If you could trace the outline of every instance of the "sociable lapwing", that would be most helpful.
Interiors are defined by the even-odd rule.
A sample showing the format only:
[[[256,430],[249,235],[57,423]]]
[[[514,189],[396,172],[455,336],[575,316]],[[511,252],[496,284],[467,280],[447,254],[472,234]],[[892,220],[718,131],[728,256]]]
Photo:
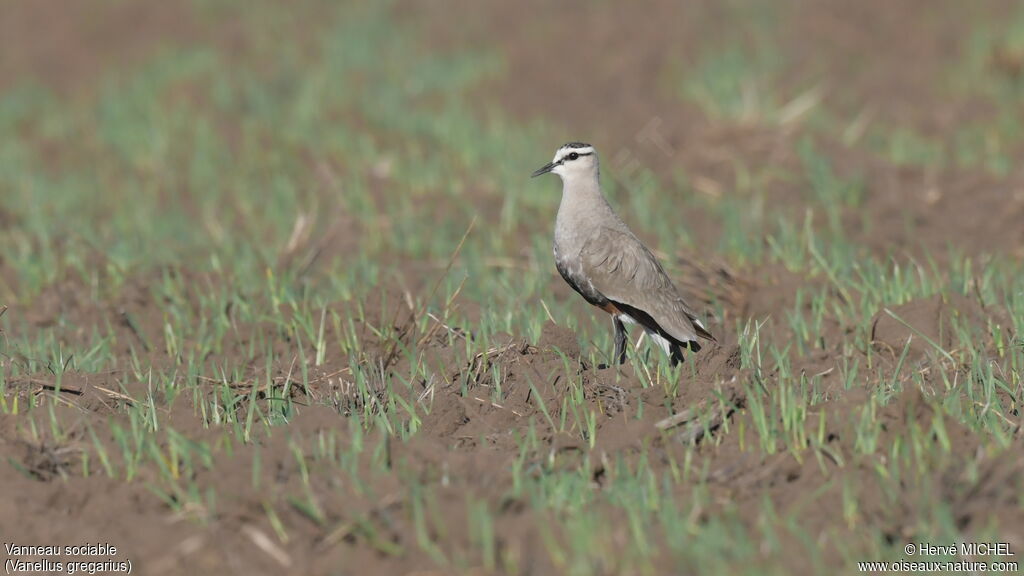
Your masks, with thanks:
[[[596,149],[588,144],[573,141],[559,148],[551,162],[534,172],[533,177],[555,172],[563,181],[562,196],[556,220],[553,251],[557,269],[566,282],[588,302],[611,315],[614,327],[615,361],[624,364],[626,357],[627,324],[638,324],[670,357],[674,366],[683,360],[683,347],[695,352],[700,349],[699,339],[715,340],[680,294],[656,258],[613,210],[602,193],[599,180],[599,163]]]

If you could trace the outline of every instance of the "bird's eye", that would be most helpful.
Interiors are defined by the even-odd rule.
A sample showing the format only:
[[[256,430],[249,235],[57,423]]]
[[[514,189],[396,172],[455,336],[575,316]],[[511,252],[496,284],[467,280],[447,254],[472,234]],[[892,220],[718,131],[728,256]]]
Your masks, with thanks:
[[[568,156],[569,160],[575,160],[579,158],[579,154],[575,152],[573,152]]]

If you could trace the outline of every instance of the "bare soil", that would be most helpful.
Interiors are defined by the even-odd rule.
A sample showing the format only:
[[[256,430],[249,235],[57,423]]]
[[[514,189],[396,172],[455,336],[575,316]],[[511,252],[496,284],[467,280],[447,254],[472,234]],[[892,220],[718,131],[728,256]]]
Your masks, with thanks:
[[[69,345],[86,342],[90,326],[113,326],[121,368],[107,373],[63,373],[52,365],[8,382],[22,397],[39,393],[56,397],[53,414],[71,436],[37,443],[13,417],[0,420],[0,454],[14,465],[0,466],[0,485],[10,497],[0,499],[0,526],[18,526],[2,536],[32,543],[112,542],[146,574],[318,574],[359,565],[359,573],[412,573],[433,562],[417,545],[403,486],[415,477],[437,496],[446,517],[467,518],[467,496],[494,504],[499,549],[531,574],[555,573],[542,544],[546,513],[507,499],[522,434],[533,424],[544,448],[528,455],[528,467],[590,465],[595,488],[614,481],[604,463],[644,456],[656,472],[666,471],[693,442],[712,464],[678,488],[681,497],[710,478],[715,505],[695,512],[697,522],[733,513],[755,528],[760,501],[772,499],[781,517],[792,512],[810,533],[831,531],[844,516],[843,486],[857,486],[861,523],[884,526],[893,542],[913,539],[917,517],[932,503],[919,500],[908,482],[897,496],[884,496],[873,459],[855,459],[856,423],[849,415],[868,401],[868,389],[841,390],[839,340],[852,328],[831,320],[823,330],[824,349],[794,360],[794,371],[820,376],[828,396],[813,408],[826,414],[828,444],[835,458],[798,458],[784,452],[762,457],[731,430],[755,428],[748,414],[736,337],[729,333],[736,319],[760,319],[793,302],[796,285],[819,283],[776,267],[737,271],[694,254],[676,261],[684,285],[699,300],[725,302],[725,315],[712,330],[722,338],[691,359],[680,394],[672,398],[662,387],[643,388],[634,364],[609,369],[587,364],[574,331],[549,323],[537,342],[515,334],[474,358],[442,329],[421,347],[436,377],[418,384],[417,394],[432,398],[433,408],[410,443],[363,437],[363,459],[387,462],[369,494],[330,474],[310,474],[323,516],[316,521],[289,504],[288,498],[305,490],[287,433],[218,455],[217,473],[198,472],[197,483],[219,495],[215,506],[174,515],[144,477],[130,484],[95,473],[85,478],[67,473],[93,445],[92,431],[112,447],[108,422],[128,423],[118,407],[145,399],[147,387],[130,372],[130,355],[140,351],[159,367],[178,362],[167,355],[155,277],[132,278],[96,298],[86,281],[71,275],[5,312],[28,335],[50,334]],[[581,2],[463,3],[458,22],[423,4],[402,4],[404,16],[427,24],[439,49],[484,45],[507,58],[508,72],[481,95],[523,119],[541,119],[566,127],[566,140],[583,139],[636,156],[667,180],[680,168],[710,191],[734,189],[737,161],[756,171],[787,170],[797,173],[799,130],[716,122],[663,87],[663,72],[677,57],[685,64],[704,42],[731,24],[720,2],[609,3],[592,12]],[[791,77],[842,85],[850,100],[868,100],[879,116],[938,130],[976,112],[971,102],[930,101],[933,92],[919,88],[934,80],[958,35],[951,18],[916,18],[939,10],[929,1],[796,2],[778,40],[789,55],[827,48],[818,58],[797,59]],[[849,214],[847,234],[880,252],[944,251],[952,238],[966,253],[1024,254],[1024,171],[999,178],[977,170],[895,167],[866,152],[821,137],[822,148],[842,174],[863,177],[867,196],[858,214]],[[59,2],[27,2],[0,7],[0,86],[27,73],[64,90],[82,89],[103,68],[122,65],[161,42],[187,43],[198,27],[176,2],[143,6],[126,1],[105,8],[106,17]],[[1024,549],[1024,519],[1017,501],[1024,487],[1024,459],[995,459],[982,450],[976,435],[947,421],[947,436],[954,449],[921,473],[954,505],[957,526],[968,532],[997,520],[1013,550]],[[937,297],[878,312],[871,330],[879,358],[895,367],[906,347],[908,360],[932,386],[940,386],[939,371],[964,371],[944,364],[931,343],[948,347],[952,318],[980,326],[1000,315],[970,300],[945,301]],[[346,364],[330,359],[311,374],[308,396],[287,364],[272,366],[276,385],[290,381],[301,408],[288,430],[312,447],[327,430],[350,442],[353,434],[338,411],[356,410]],[[543,407],[558,407],[569,390],[561,378],[568,366],[580,375],[588,407],[599,414],[595,446],[559,433],[548,423]],[[923,392],[910,388],[879,408],[888,436],[934,419]],[[294,345],[288,332],[270,325],[238,325],[220,355],[225,360],[240,356],[256,333],[269,340],[277,356],[286,358]],[[165,418],[177,433],[215,442],[220,433],[205,428],[191,397],[167,403]],[[779,208],[802,213],[807,182],[768,178],[769,199]],[[389,297],[364,304],[367,318],[392,319],[399,333],[406,316],[402,287],[392,286]],[[368,357],[388,361],[384,370],[401,374],[405,360],[389,357],[392,344],[364,326],[360,331]],[[694,208],[676,216],[703,241],[712,242],[722,230],[706,213]],[[452,522],[444,542],[452,555],[472,547],[463,522]],[[340,226],[326,244],[343,251],[359,245],[358,230]],[[229,278],[186,276],[191,289],[237,289]],[[266,519],[267,504],[279,513],[290,539],[281,545]],[[871,62],[838,80],[828,59]],[[235,387],[248,391],[266,370],[257,359]],[[0,252],[0,299],[14,291]],[[810,571],[809,559],[794,554],[790,568],[795,574]],[[26,27],[43,32],[53,42],[23,42]],[[495,368],[501,375],[504,401],[491,401]],[[664,143],[636,137],[653,122]],[[421,266],[395,262],[411,278],[424,278]],[[331,310],[350,318],[355,304],[340,301]],[[253,452],[260,453],[259,488],[253,488]],[[968,491],[968,473],[983,479]],[[549,62],[562,59],[573,73]]]
[[[466,358],[460,343],[437,337],[423,348],[436,377],[420,383],[414,394],[432,397],[432,408],[414,439],[404,444],[373,435],[362,439],[367,471],[373,459],[387,459],[386,472],[365,480],[373,485],[370,493],[356,491],[350,481],[310,472],[323,517],[316,522],[288,503],[304,489],[291,442],[312,446],[327,432],[347,443],[352,434],[340,412],[359,410],[344,366],[331,361],[311,371],[308,397],[290,366],[274,365],[274,384],[290,383],[300,407],[286,434],[217,454],[216,472],[197,472],[197,485],[218,495],[215,511],[202,509],[171,515],[165,502],[154,496],[147,474],[128,484],[96,472],[85,479],[76,474],[83,453],[93,450],[92,430],[104,445],[115,446],[108,422],[128,423],[120,406],[145,400],[148,387],[125,370],[96,374],[66,372],[58,379],[49,370],[8,382],[20,394],[59,395],[53,415],[71,433],[67,438],[37,442],[11,417],[0,424],[0,448],[15,465],[0,467],[3,485],[19,496],[0,503],[0,518],[18,519],[18,541],[73,543],[100,540],[114,543],[148,573],[328,573],[337,566],[377,566],[384,573],[412,573],[432,560],[417,547],[403,485],[414,477],[437,496],[446,517],[467,517],[467,496],[494,504],[500,550],[536,574],[556,571],[541,551],[545,513],[507,499],[522,438],[533,425],[543,448],[527,455],[527,466],[576,467],[588,461],[595,488],[614,481],[604,463],[643,456],[656,473],[678,464],[693,441],[711,465],[678,488],[680,498],[710,479],[715,505],[696,512],[701,522],[722,514],[735,514],[756,526],[760,501],[770,497],[780,514],[796,513],[810,533],[836,530],[836,519],[843,517],[843,486],[857,486],[858,522],[885,526],[893,542],[914,538],[917,518],[934,504],[917,499],[910,481],[895,510],[885,497],[872,459],[856,458],[856,410],[870,400],[868,388],[844,389],[836,369],[840,351],[824,350],[796,361],[798,371],[821,377],[827,397],[807,419],[813,423],[823,411],[832,459],[796,458],[787,452],[762,457],[735,430],[756,427],[747,411],[738,348],[728,334],[695,356],[677,397],[660,387],[643,388],[632,363],[621,368],[600,368],[582,361],[577,333],[549,322],[537,343],[514,337],[479,356]],[[1012,546],[1024,546],[1024,519],[1015,503],[1024,482],[1024,461],[987,456],[977,435],[947,420],[946,433],[953,448],[923,481],[934,482],[951,503],[961,530],[982,529],[996,518]],[[880,361],[928,372],[946,369],[930,343],[948,344],[951,316],[985,314],[970,300],[948,303],[933,297],[879,313],[872,330]],[[598,414],[596,445],[556,431],[543,413],[561,406],[570,388],[562,379],[568,366],[580,375],[588,408]],[[934,421],[932,409],[918,389],[910,387],[879,409],[885,438]],[[219,432],[205,428],[191,398],[178,398],[161,408],[163,421],[177,433],[216,444]],[[139,333],[146,334],[154,351],[163,348],[162,336],[144,312],[153,305],[129,283],[123,303],[133,307]],[[117,305],[98,312],[71,299],[59,318],[96,314],[115,325],[123,317]],[[288,545],[276,544],[264,513],[270,503],[289,532]],[[446,553],[472,549],[470,534],[446,534]],[[238,330],[239,350],[224,349],[225,359],[241,353],[249,330],[275,334],[270,326],[249,326]],[[254,361],[250,377],[230,384],[244,391],[260,380],[263,365]],[[37,319],[51,304],[43,298],[37,311],[12,308],[8,313]],[[494,368],[500,373],[504,397],[500,404],[492,401]],[[368,339],[371,357],[386,358],[388,343]],[[810,560],[794,554],[790,568],[797,573],[812,570]],[[391,309],[369,310],[368,317],[402,318]],[[824,340],[836,342],[844,327],[836,325],[825,330]],[[254,450],[260,453],[259,487],[253,485]],[[291,342],[278,330],[273,347],[286,350]],[[985,480],[972,489],[967,470],[977,470]],[[138,339],[132,329],[118,328],[119,338]],[[50,327],[72,342],[77,333]],[[812,509],[805,505],[809,493],[819,494]],[[390,369],[399,375],[407,368],[399,361]],[[213,395],[214,382],[197,382]],[[926,381],[941,387],[937,374]],[[386,550],[403,550],[394,558]],[[46,418],[35,418],[45,430]]]
[[[688,3],[648,2],[641,11],[630,5],[611,5],[589,11],[582,2],[564,2],[552,7],[541,1],[502,5],[482,2],[466,8],[463,16],[479,25],[468,27],[433,11],[407,7],[433,27],[438,47],[477,46],[498,49],[507,60],[507,73],[483,90],[479,98],[529,119],[542,119],[564,128],[567,140],[592,141],[603,151],[603,163],[627,172],[633,159],[640,159],[667,183],[680,169],[688,175],[694,189],[715,198],[724,190],[735,190],[741,174],[762,174],[767,204],[802,218],[811,186],[802,176],[797,146],[806,133],[799,125],[778,127],[756,123],[715,121],[692,103],[681,101],[681,87],[665,70],[695,65],[702,51],[713,51],[724,39],[749,38],[754,27],[738,22],[729,4],[708,0]],[[816,86],[823,92],[823,105],[839,111],[850,124],[863,112],[877,124],[911,128],[942,139],[957,125],[992,113],[991,104],[951,94],[945,75],[970,42],[970,32],[955,15],[964,7],[954,2],[902,1],[897,9],[880,0],[875,2],[785,2],[779,22],[763,33],[788,61],[784,84],[775,88],[791,99]],[[1017,168],[1001,179],[977,169],[898,166],[828,136],[815,134],[815,145],[828,156],[839,176],[863,181],[864,204],[844,216],[844,233],[882,254],[943,257],[952,244],[967,254],[1021,252],[1024,229],[1024,171]],[[695,236],[711,244],[721,232],[719,224],[691,202],[675,216]],[[1012,2],[984,2],[983,8],[995,21],[1012,11]],[[667,193],[684,194],[668,186]]]

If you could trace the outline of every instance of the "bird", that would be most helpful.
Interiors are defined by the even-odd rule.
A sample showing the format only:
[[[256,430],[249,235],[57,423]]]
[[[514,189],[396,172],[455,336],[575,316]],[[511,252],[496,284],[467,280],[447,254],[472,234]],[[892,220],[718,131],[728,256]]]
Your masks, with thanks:
[[[627,325],[638,325],[670,357],[673,367],[684,361],[683,348],[695,353],[701,349],[701,340],[716,341],[681,295],[658,260],[611,207],[601,190],[598,153],[592,145],[581,142],[570,142],[558,148],[552,161],[535,171],[532,178],[553,172],[562,179],[562,193],[555,224],[553,250],[556,267],[562,278],[590,304],[611,315],[614,332],[614,361],[621,365],[626,361]]]

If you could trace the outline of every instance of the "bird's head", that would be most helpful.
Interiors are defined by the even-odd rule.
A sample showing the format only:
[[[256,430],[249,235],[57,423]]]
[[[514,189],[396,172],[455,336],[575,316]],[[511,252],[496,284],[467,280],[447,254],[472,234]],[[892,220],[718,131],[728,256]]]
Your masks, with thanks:
[[[553,160],[533,173],[532,178],[550,172],[558,175],[562,178],[563,182],[567,182],[578,179],[598,177],[599,165],[596,150],[589,144],[578,142],[571,142],[560,147],[556,152]]]

